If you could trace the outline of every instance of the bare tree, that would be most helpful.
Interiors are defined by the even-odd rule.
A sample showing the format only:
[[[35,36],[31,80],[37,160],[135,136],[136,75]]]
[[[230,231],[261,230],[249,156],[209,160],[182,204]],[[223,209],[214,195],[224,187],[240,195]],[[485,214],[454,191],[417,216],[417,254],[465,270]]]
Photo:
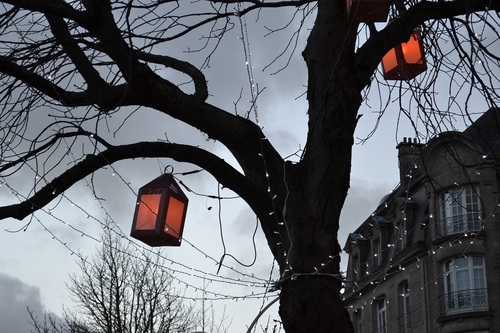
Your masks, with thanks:
[[[1,129],[1,171],[4,184],[21,169],[31,169],[36,183],[26,192],[15,189],[22,202],[0,207],[0,218],[12,217],[21,220],[50,203],[77,182],[101,168],[121,160],[137,158],[168,158],[197,165],[244,199],[258,217],[270,249],[280,268],[280,315],[286,332],[352,332],[352,326],[348,314],[342,307],[337,234],[340,214],[349,188],[353,139],[360,108],[371,88],[380,92],[380,117],[389,104],[396,102],[414,124],[417,136],[423,138],[452,126],[457,118],[469,121],[479,97],[488,106],[498,106],[499,59],[498,0],[462,0],[440,1],[396,0],[391,3],[391,21],[381,28],[372,23],[361,24],[346,10],[346,0],[295,0],[131,1],[87,0],[73,1],[2,0],[3,12],[0,17]],[[308,136],[299,159],[293,162],[282,157],[267,138],[257,119],[237,115],[211,104],[204,72],[225,35],[241,18],[270,12],[276,16],[292,11],[302,30],[290,31],[290,47],[282,54],[289,56],[299,32],[309,31],[307,44],[302,54],[307,68]],[[238,164],[237,168],[210,152],[195,146],[163,141],[120,144],[104,132],[111,115],[120,112],[131,112],[129,106],[141,107],[137,112],[159,111],[199,130],[228,149]],[[420,27],[426,46],[429,70],[415,80],[387,82],[380,80],[377,68],[383,56],[395,46],[408,40],[415,27]],[[169,56],[170,45],[179,41],[196,44],[186,49],[207,51],[205,61],[197,64]],[[73,155],[78,153],[75,145],[87,144],[74,163],[61,172],[57,167],[65,159],[58,153],[63,141],[70,141]],[[33,136],[31,121],[43,105],[54,110],[54,119]],[[156,72],[157,68],[168,68],[189,78],[190,85],[177,86],[169,76]],[[442,100],[437,94],[437,87],[446,87],[449,97]],[[303,26],[310,15],[316,15],[312,26]],[[117,322],[103,316],[106,326]],[[286,31],[287,26],[270,32]],[[252,97],[258,96],[261,91],[254,91]]]
[[[198,324],[199,319],[193,305],[187,304],[172,287],[172,279],[164,261],[161,256],[145,251],[133,250],[121,242],[119,237],[112,233],[110,229],[106,229],[101,246],[90,259],[80,255],[78,263],[81,272],[70,277],[68,289],[76,305],[74,310],[65,309],[63,321],[47,313],[40,322],[30,311],[31,321],[36,333],[118,333],[167,333],[172,332],[181,333],[192,332]]]
[[[84,323],[80,322],[67,313],[66,312],[64,320],[60,318],[52,313],[45,313],[41,319],[30,309],[28,307],[29,321],[32,326],[31,333],[95,333]]]

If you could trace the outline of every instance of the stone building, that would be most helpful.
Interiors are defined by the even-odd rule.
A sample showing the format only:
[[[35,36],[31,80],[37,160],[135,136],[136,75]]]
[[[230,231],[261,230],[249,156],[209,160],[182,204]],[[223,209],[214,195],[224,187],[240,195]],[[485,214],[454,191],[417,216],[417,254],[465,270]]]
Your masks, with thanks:
[[[400,171],[400,185],[393,191],[384,197],[375,211],[349,236],[344,249],[349,257],[344,296],[345,305],[351,316],[356,333],[449,333],[453,332],[472,333],[500,333],[500,158],[500,109],[490,109],[463,132],[452,131],[443,133],[424,144],[412,139],[405,139],[397,146]]]

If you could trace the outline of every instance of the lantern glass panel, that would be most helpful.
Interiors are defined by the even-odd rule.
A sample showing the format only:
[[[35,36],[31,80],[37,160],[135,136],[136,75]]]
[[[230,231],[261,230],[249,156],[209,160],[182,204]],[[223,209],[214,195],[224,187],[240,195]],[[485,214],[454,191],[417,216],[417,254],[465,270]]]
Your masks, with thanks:
[[[161,192],[160,194],[142,194],[140,197],[139,209],[138,210],[135,228],[137,230],[155,230],[155,228],[161,196]]]
[[[174,197],[170,196],[169,199],[164,231],[166,233],[178,238],[181,232],[181,227],[184,215],[185,209],[185,203],[181,201]]]
[[[414,78],[427,69],[422,43],[418,29],[414,29],[413,33],[407,42],[397,45],[384,56],[382,60],[383,73],[386,80],[409,80]]]
[[[410,38],[408,42],[404,43],[401,44],[403,56],[407,64],[417,64],[422,62],[422,55],[419,42],[416,35],[414,33]]]
[[[398,62],[395,49],[393,48],[384,56],[382,60],[382,64],[384,69],[384,72],[387,72],[392,70],[398,66]]]

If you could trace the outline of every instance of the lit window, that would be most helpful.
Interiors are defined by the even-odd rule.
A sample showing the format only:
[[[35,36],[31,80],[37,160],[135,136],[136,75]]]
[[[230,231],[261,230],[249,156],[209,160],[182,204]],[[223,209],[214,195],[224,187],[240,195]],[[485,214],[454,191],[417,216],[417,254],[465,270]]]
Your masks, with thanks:
[[[480,209],[480,202],[477,187],[469,186],[449,190],[441,194],[441,221],[442,231],[444,235],[448,235],[458,233],[462,233],[481,230],[482,224]]]
[[[463,256],[455,258],[444,263],[445,303],[445,309],[447,314],[457,312],[483,311],[488,309],[488,294],[486,286],[486,278],[484,266],[484,260],[483,256],[476,256]]]

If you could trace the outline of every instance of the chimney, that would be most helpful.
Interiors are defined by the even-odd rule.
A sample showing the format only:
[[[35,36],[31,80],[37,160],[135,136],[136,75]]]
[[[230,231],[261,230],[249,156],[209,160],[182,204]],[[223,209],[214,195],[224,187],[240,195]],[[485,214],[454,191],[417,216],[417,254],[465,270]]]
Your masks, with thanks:
[[[400,175],[400,181],[402,185],[407,185],[416,174],[420,166],[421,168],[421,150],[424,145],[418,142],[416,138],[415,139],[409,138],[404,137],[402,142],[397,145],[395,149],[398,149],[398,156]]]

